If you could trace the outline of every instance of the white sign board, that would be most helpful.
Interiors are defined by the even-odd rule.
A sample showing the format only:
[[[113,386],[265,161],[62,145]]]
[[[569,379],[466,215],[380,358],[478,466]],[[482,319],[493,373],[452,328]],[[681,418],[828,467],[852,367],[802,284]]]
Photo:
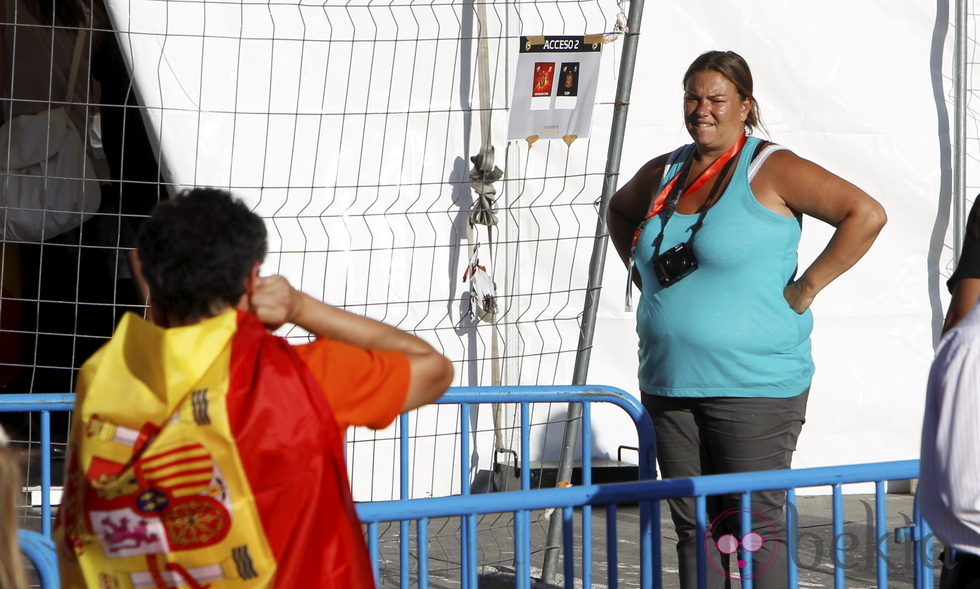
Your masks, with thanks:
[[[538,139],[563,139],[570,145],[575,138],[589,136],[598,79],[603,35],[563,36],[520,37],[520,51],[509,122],[508,140],[526,139],[532,143]]]

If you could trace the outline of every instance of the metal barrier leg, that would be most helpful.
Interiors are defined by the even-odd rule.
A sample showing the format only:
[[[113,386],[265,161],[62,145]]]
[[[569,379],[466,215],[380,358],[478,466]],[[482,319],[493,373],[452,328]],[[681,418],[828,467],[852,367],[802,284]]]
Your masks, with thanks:
[[[913,526],[914,580],[916,589],[932,589],[934,585],[934,570],[931,566],[935,564],[932,558],[934,536],[928,524],[923,517],[919,509],[918,495],[914,500]]]
[[[474,520],[471,516],[463,515],[460,522],[461,541],[460,546],[461,552],[460,556],[461,572],[460,580],[463,587],[470,587],[476,589],[476,584],[473,578],[476,576],[477,564],[471,557],[474,551],[470,551],[473,535],[470,528]],[[470,405],[465,403],[460,405],[461,467],[460,479],[461,495],[470,495],[469,485],[470,461]]]
[[[50,492],[51,488],[51,433],[50,412],[45,410],[40,413],[41,421],[41,471],[42,493],[42,532],[45,537],[52,538],[52,526]]]
[[[563,553],[564,586],[568,589],[574,589],[575,585],[574,580],[574,547],[573,524],[573,516],[574,510],[570,507],[566,507],[562,509],[562,527],[564,548]]]
[[[707,518],[706,499],[705,495],[699,495],[695,498],[696,512],[696,543],[697,583],[698,589],[707,589],[707,566],[706,543]]]
[[[418,585],[419,589],[425,589],[429,587],[428,572],[428,518],[422,518],[417,521],[417,540],[418,562]]]
[[[399,417],[399,442],[400,450],[399,495],[401,500],[406,500],[410,498],[409,469],[408,461],[409,449],[409,417],[406,412]],[[410,589],[410,521],[406,520],[399,523],[399,551],[400,589]]]
[[[607,547],[607,564],[608,568],[607,575],[609,589],[618,589],[618,540],[616,520],[617,514],[617,508],[615,504],[611,504],[606,507],[606,525],[607,531],[606,535]]]
[[[790,589],[797,589],[798,585],[798,560],[799,556],[798,551],[798,513],[795,488],[787,489],[786,529],[787,533],[787,587]]]
[[[877,581],[879,587],[888,587],[888,534],[886,530],[887,524],[887,507],[885,493],[885,481],[877,481],[876,486],[875,509],[876,516],[875,527],[875,545]]]
[[[530,531],[529,527],[530,517],[529,511],[522,510],[515,513],[514,526],[515,572],[515,586],[519,589],[530,589],[531,584],[530,561]]]
[[[745,491],[741,496],[741,504],[740,523],[741,539],[745,539],[752,530],[752,514],[751,493]],[[753,589],[753,554],[747,550],[745,546],[741,545],[738,550],[741,552],[745,565],[744,570],[739,572],[740,576],[743,579],[742,584],[743,589]]]
[[[842,489],[840,484],[833,484],[833,528],[834,540],[833,544],[834,564],[834,577],[835,589],[846,589],[845,578],[845,550],[843,545],[844,539],[843,514],[843,506]]]
[[[641,529],[640,533],[641,559],[641,588],[648,589],[662,586],[662,544],[660,531],[661,511],[661,501],[641,502]]]
[[[592,507],[587,505],[582,507],[582,587],[592,587],[592,523],[591,519],[592,513]],[[592,463],[591,449],[592,445],[591,403],[583,403],[582,448],[582,485],[591,485]]]
[[[376,585],[380,585],[380,579],[379,560],[380,556],[379,543],[379,524],[375,522],[368,524],[368,550],[375,582]]]

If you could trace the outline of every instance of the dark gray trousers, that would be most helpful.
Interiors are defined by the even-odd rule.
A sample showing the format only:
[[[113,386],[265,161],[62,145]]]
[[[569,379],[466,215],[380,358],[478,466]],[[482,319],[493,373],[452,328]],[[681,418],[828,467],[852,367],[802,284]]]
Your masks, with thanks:
[[[784,469],[789,467],[805,417],[808,390],[795,397],[783,399],[714,397],[708,398],[669,398],[642,394],[643,404],[652,417],[655,426],[658,464],[663,478],[683,478],[703,475]],[[753,571],[751,576],[755,589],[786,587],[787,554],[785,522],[785,490],[752,493],[751,525],[757,536],[742,538],[740,528],[741,501],[738,495],[708,497],[707,586],[711,589],[729,588],[732,580],[744,577],[739,561],[742,551],[731,552],[741,542],[755,550],[752,554]],[[689,497],[668,500],[678,539],[677,544],[681,589],[696,589],[697,553],[695,499]]]

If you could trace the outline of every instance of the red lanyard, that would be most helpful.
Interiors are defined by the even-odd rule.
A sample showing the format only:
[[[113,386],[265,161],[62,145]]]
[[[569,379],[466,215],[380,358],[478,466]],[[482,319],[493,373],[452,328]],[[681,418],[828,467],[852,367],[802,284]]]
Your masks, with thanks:
[[[731,146],[726,152],[719,157],[707,168],[701,172],[682,194],[681,198],[696,191],[716,175],[739,151],[746,141],[746,136],[743,134],[736,143]],[[661,212],[669,194],[681,175],[677,173],[656,196],[646,217],[634,232],[631,247],[635,248],[644,223]]]

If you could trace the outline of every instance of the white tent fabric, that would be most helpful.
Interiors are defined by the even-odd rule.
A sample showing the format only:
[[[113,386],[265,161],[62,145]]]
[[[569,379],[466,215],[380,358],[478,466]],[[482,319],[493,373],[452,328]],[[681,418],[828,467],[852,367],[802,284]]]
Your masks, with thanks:
[[[942,158],[941,146],[948,145],[946,101],[952,49],[946,42],[945,13],[936,14],[936,3],[848,2],[703,2],[648,2],[645,11],[620,186],[647,160],[689,141],[682,126],[680,81],[688,64],[705,49],[731,49],[743,55],[753,69],[756,96],[770,138],[863,188],[885,206],[890,220],[870,252],[860,263],[820,294],[813,305],[815,326],[812,340],[816,368],[807,417],[793,466],[801,467],[917,458],[925,381],[948,296],[944,282],[950,262],[949,247],[945,244],[950,194],[940,194],[944,175],[948,183],[949,162]],[[622,290],[627,274],[614,254],[609,260],[589,380],[633,389],[635,365],[622,360],[635,358],[632,317],[622,312]],[[831,228],[813,219],[805,220],[800,255],[801,269],[819,253],[831,234]]]
[[[734,49],[753,67],[756,94],[769,137],[860,186],[884,204],[890,221],[868,256],[816,299],[813,347],[817,367],[796,467],[916,458],[925,379],[947,298],[943,279],[948,273],[948,180],[947,89],[951,51],[946,39],[946,4],[923,2],[828,0],[824,2],[691,0],[684,2],[646,2],[619,184],[623,184],[646,160],[688,141],[681,120],[681,76],[692,59],[707,49]],[[413,170],[427,166],[452,170],[453,159],[420,159],[423,137],[445,135],[445,153],[465,156],[479,140],[453,128],[432,128],[428,119],[407,117],[399,128],[387,128],[369,115],[379,111],[456,108],[412,89],[410,76],[424,60],[450,87],[460,83],[458,69],[473,63],[457,60],[459,48],[417,44],[405,52],[384,41],[386,86],[411,88],[403,94],[372,94],[363,79],[363,41],[394,38],[408,26],[419,37],[436,34],[437,20],[400,21],[383,9],[371,20],[324,21],[311,4],[301,19],[283,3],[242,4],[108,0],[110,9],[169,173],[178,185],[232,186],[274,221],[273,246],[282,252],[267,264],[270,270],[302,272],[301,282],[330,300],[359,301],[368,312],[393,291],[407,292],[406,299],[453,297],[444,275],[405,286],[382,269],[406,265],[423,272],[453,265],[444,249],[425,250],[419,261],[397,247],[366,258],[382,272],[364,272],[366,236],[382,246],[406,231],[422,240],[454,230],[449,214],[441,225],[378,226],[378,217],[354,220],[360,211],[410,209],[424,194],[450,189],[416,184],[410,195],[398,190]],[[636,394],[636,344],[632,315],[622,311],[625,270],[610,248],[588,381],[617,386]],[[585,10],[532,21],[497,17],[492,25],[512,37],[522,34],[583,34]],[[636,443],[614,411],[595,411],[595,455],[615,457],[618,446]],[[593,118],[593,147],[535,146],[533,154],[569,149],[575,158],[591,161],[604,155],[610,108]],[[832,229],[807,219],[800,253],[802,266],[817,256]],[[608,103],[615,90],[621,44],[613,44],[605,53],[598,101]],[[503,137],[509,69],[494,70],[494,137]],[[387,320],[413,328],[431,328],[433,318],[386,307]],[[527,148],[514,142],[506,176],[532,188],[538,180],[521,181],[530,163],[513,157]],[[304,225],[302,216],[329,203],[344,210],[344,217]],[[553,373],[555,384],[571,382],[571,362],[564,356],[535,373]],[[505,367],[515,385],[534,372],[511,354]],[[551,272],[571,274],[585,269],[564,267],[564,246],[556,240]],[[322,259],[298,256],[307,240],[328,240]],[[598,1],[606,32],[612,29],[618,10],[616,1]],[[540,331],[504,334],[509,345],[552,336]],[[464,356],[468,346],[440,337],[439,344],[455,358]],[[364,181],[375,184],[370,205],[358,201],[355,186]],[[431,11],[448,11],[462,24],[471,8],[441,5]],[[538,266],[518,265],[513,279],[530,280]],[[380,158],[380,149],[400,149],[400,165]],[[353,40],[324,52],[315,47],[338,37]],[[587,202],[598,197],[597,184],[581,184]],[[338,269],[347,276],[342,289],[328,279]],[[580,299],[571,299],[558,312],[581,309]],[[322,112],[355,112],[349,119],[322,116]],[[461,114],[448,120],[461,128],[466,122]],[[529,220],[526,211],[513,214],[515,221]],[[503,293],[512,286],[495,276]],[[371,178],[359,178],[360,170],[374,170]],[[333,138],[346,137],[341,152]],[[558,225],[583,221],[555,218]],[[497,206],[507,207],[506,190]]]

